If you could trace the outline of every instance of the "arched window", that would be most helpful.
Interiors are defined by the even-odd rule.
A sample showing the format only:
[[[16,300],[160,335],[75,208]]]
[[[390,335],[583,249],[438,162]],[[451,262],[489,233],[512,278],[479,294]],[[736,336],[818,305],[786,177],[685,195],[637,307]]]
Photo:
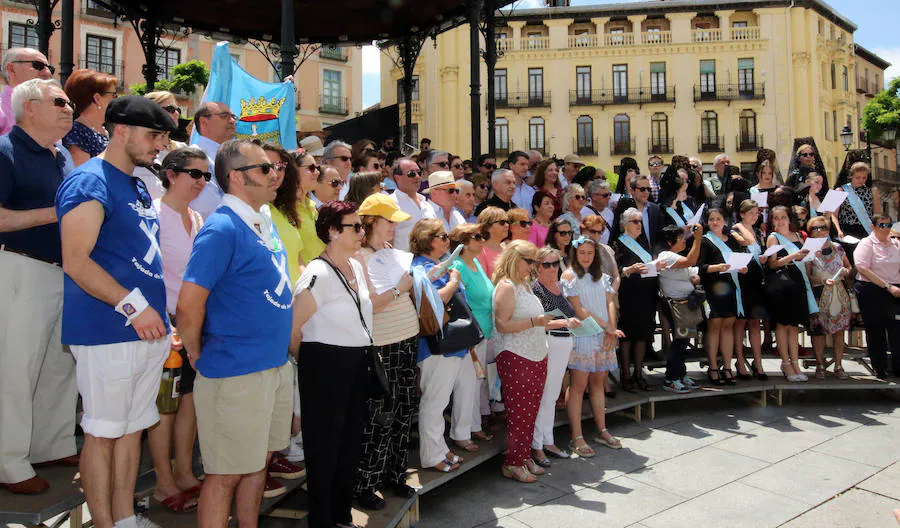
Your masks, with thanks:
[[[660,112],[652,114],[651,121],[650,153],[655,154],[669,153],[673,152],[672,140],[669,136],[668,125],[668,116],[664,113]]]
[[[619,114],[614,117],[613,154],[620,154],[633,153],[633,149],[630,132],[630,119],[628,115],[624,114]]]
[[[529,149],[537,150],[543,153],[545,149],[545,122],[543,118],[539,117],[534,117],[529,120]]]
[[[577,118],[576,122],[577,154],[597,154],[594,146],[593,125],[593,120],[590,116],[582,115]]]
[[[744,151],[753,151],[758,150],[761,146],[757,136],[756,117],[756,113],[752,110],[746,109],[740,112],[739,119],[739,126],[740,134],[738,140],[738,149]]]
[[[715,152],[721,150],[718,132],[718,118],[716,112],[712,111],[704,111],[701,115],[701,132],[700,151],[705,152]]]

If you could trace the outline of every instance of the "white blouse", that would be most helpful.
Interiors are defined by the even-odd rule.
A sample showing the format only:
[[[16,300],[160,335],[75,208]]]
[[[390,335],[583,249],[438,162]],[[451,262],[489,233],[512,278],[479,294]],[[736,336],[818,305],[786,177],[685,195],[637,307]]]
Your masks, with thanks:
[[[496,330],[493,335],[494,349],[497,353],[507,350],[513,353],[531,361],[541,361],[547,356],[549,349],[544,327],[532,327],[516,333],[503,333]],[[526,319],[536,317],[544,313],[543,306],[528,284],[514,285],[515,291],[515,308],[510,320]],[[497,289],[494,289],[493,309],[496,313],[496,295]]]
[[[320,259],[315,259],[307,265],[295,287],[295,296],[305,289],[311,292],[317,304],[317,309],[302,328],[304,342],[312,342],[347,347],[363,347],[372,344],[371,337],[362,324],[356,304],[339,277],[329,264]],[[349,259],[359,294],[360,304],[366,326],[370,332],[373,328],[373,308],[362,265],[354,259]]]

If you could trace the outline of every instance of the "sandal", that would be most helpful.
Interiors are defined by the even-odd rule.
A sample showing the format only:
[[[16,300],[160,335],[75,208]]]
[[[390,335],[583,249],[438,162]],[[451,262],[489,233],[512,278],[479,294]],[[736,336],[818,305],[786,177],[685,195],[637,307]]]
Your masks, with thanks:
[[[736,385],[737,381],[734,376],[733,372],[730,368],[726,368],[722,367],[720,371],[721,376],[728,385]]]
[[[607,428],[603,428],[600,432],[599,435],[594,438],[595,442],[602,444],[612,449],[622,449],[621,441],[610,434]],[[604,432],[607,435],[604,438]]]
[[[531,474],[536,475],[544,475],[546,472],[543,467],[542,467],[533,460],[529,458],[525,460],[524,466]],[[550,460],[544,459],[548,462]]]
[[[478,444],[471,440],[466,441],[455,441],[456,445],[460,448],[468,452],[475,452],[479,451],[480,447]]]
[[[814,375],[816,379],[825,379],[826,375],[826,370],[824,366],[820,364],[817,364],[815,372],[815,375]]]
[[[585,458],[589,458],[595,456],[595,451],[585,442],[585,445],[581,446],[577,446],[576,443],[579,439],[580,440],[584,441],[584,436],[578,436],[573,438],[569,445],[569,449],[580,457]]]
[[[643,377],[637,377],[634,381],[635,385],[640,389],[644,391],[649,391],[651,390],[646,381]]]
[[[502,468],[502,473],[503,477],[515,480],[524,483],[532,483],[537,480],[536,476],[528,471],[524,466],[510,466],[504,465]]]
[[[190,490],[185,490],[174,494],[162,500],[154,499],[169,510],[175,513],[183,513],[191,510],[197,507],[198,502],[196,494],[188,492]]]
[[[706,374],[711,384],[719,386],[724,385],[725,381],[720,376],[719,370],[714,369],[711,367],[707,369]]]
[[[489,432],[483,431],[477,431],[479,432],[474,432],[470,435],[477,440],[482,441],[493,441],[494,435]]]
[[[430,469],[440,472],[447,473],[457,470],[459,468],[459,464],[451,463],[445,459],[436,465],[431,467]]]
[[[463,458],[457,455],[451,453],[451,457],[447,458],[445,454],[445,462],[452,465],[456,465],[461,464],[464,460]]]
[[[571,454],[561,449],[554,445],[550,447],[544,446],[544,452],[550,456],[555,458],[562,459],[567,459],[571,458]]]
[[[835,366],[834,369],[834,374],[837,379],[844,380],[849,379],[849,375],[845,372],[842,366]]]

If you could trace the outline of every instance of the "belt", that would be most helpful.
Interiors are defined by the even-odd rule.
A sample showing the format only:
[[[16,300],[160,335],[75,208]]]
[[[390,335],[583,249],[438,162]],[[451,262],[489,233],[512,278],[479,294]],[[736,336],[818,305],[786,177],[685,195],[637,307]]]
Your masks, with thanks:
[[[566,330],[548,330],[550,331],[546,331],[546,334],[551,336],[558,337],[569,337],[572,335],[570,331]]]
[[[57,267],[61,267],[61,264],[52,260],[32,255],[24,251],[12,248],[4,244],[0,244],[0,251],[5,251],[17,254],[29,258],[50,264]]]

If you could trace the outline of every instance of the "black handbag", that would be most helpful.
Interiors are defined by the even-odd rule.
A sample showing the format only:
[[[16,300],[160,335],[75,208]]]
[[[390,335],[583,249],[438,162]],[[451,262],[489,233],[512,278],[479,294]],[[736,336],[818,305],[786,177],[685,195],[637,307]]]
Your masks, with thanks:
[[[437,355],[444,355],[472,348],[484,340],[484,335],[465,298],[463,292],[457,291],[445,306],[445,311],[449,318],[442,328],[439,334],[425,338],[431,353]]]
[[[390,387],[383,361],[378,352],[378,347],[375,347],[371,332],[368,328],[361,309],[361,304],[358,293],[351,288],[343,274],[330,261],[321,258],[318,258],[330,266],[341,281],[357,308],[360,321],[370,340],[370,346],[365,347],[365,354],[367,373],[368,394],[370,398],[380,399],[391,395]],[[358,287],[364,287],[363,283]]]

